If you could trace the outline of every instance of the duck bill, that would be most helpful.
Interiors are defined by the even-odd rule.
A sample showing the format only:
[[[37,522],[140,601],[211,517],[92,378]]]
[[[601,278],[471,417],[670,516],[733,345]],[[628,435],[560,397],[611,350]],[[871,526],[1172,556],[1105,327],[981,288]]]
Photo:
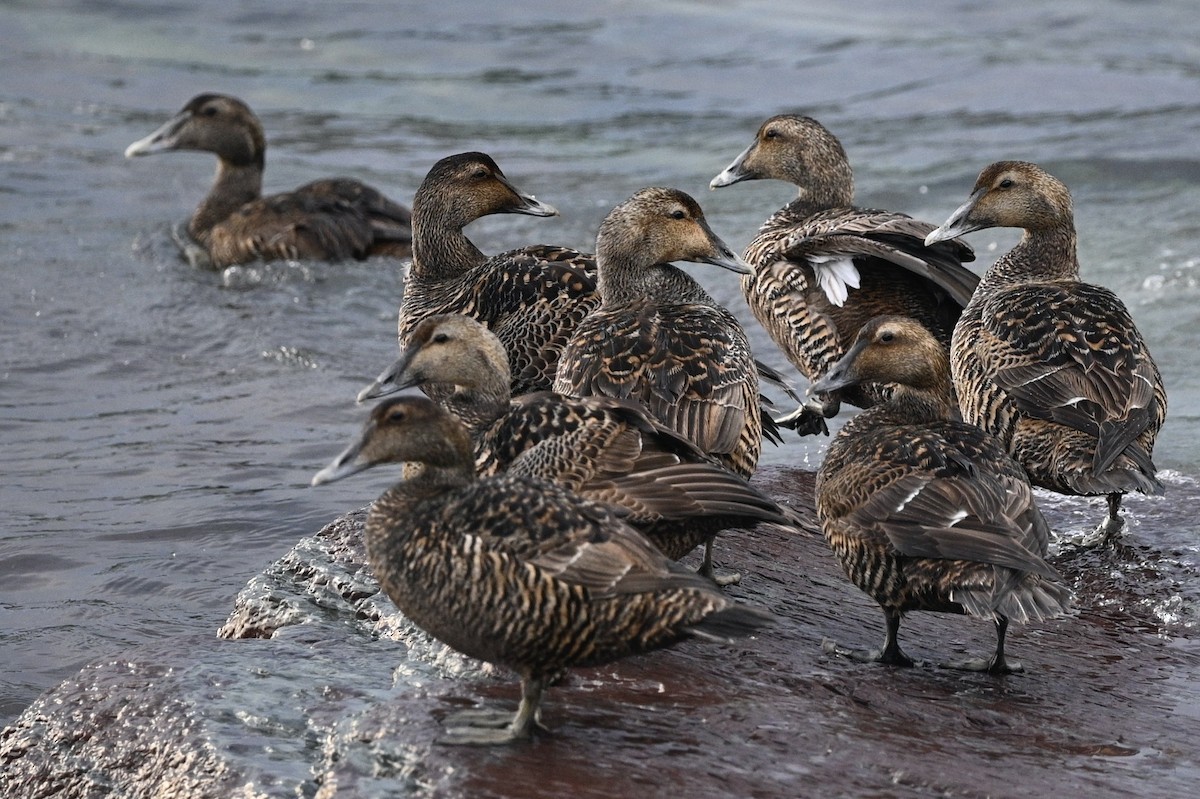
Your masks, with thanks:
[[[362,457],[362,450],[374,425],[369,424],[362,435],[326,466],[313,476],[310,483],[313,487],[327,483],[336,481],[370,468],[374,463]]]
[[[752,144],[736,157],[732,163],[710,181],[709,186],[711,190],[732,185],[745,180],[754,179],[754,175],[745,165],[747,160],[755,145]]]
[[[939,242],[949,240],[988,226],[969,219],[975,205],[987,189],[981,188],[971,195],[966,202],[953,212],[949,218],[939,227],[929,233],[924,240],[925,247]]]
[[[358,393],[356,402],[361,403],[367,400],[387,396],[420,384],[422,380],[417,376],[406,374],[413,356],[412,351],[405,349],[398,360],[381,372],[373,382]]]
[[[126,159],[160,152],[175,149],[179,130],[190,118],[190,112],[181,112],[153,132],[129,145],[124,152]]]
[[[538,217],[551,217],[560,214],[555,207],[539,201],[532,195],[523,193],[503,176],[497,176],[512,192],[519,202],[503,212],[527,215]]]
[[[699,257],[699,261],[727,269],[739,275],[747,275],[753,272],[750,266],[709,229],[707,224],[702,223],[707,234],[711,245],[711,251]]]

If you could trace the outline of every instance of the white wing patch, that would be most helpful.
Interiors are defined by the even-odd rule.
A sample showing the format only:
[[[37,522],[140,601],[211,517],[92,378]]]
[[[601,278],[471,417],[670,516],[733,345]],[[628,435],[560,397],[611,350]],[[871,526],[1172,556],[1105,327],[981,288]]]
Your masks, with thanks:
[[[851,258],[843,256],[828,256],[814,255],[808,257],[808,262],[812,265],[819,285],[831,303],[839,307],[843,306],[848,296],[850,287],[856,289],[860,287],[860,275]]]

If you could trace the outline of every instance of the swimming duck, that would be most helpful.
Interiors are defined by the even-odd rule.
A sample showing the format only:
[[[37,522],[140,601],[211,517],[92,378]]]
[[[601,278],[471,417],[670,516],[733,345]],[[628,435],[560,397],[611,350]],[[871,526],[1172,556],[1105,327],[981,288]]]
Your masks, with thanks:
[[[373,410],[360,438],[312,479],[316,486],[380,464],[407,461],[423,464],[415,476],[389,489],[372,504],[364,528],[368,562],[387,594],[410,620],[434,637],[466,655],[511,669],[521,675],[522,697],[515,716],[487,711],[466,715],[466,725],[449,727],[442,742],[466,744],[504,743],[529,737],[539,720],[541,696],[548,680],[566,668],[601,664],[672,645],[690,636],[719,642],[754,633],[771,621],[767,613],[726,599],[711,582],[675,564],[608,508],[546,481],[511,474],[477,479],[471,442],[464,426],[426,397],[404,396],[383,402]]]
[[[595,258],[569,248],[544,245],[530,246],[487,257],[467,238],[462,229],[472,221],[489,214],[514,213],[545,217],[558,214],[555,209],[518,190],[486,153],[470,152],[444,157],[433,166],[415,194],[413,205],[413,257],[406,276],[398,323],[399,343],[403,348],[422,319],[438,314],[461,313],[477,319],[501,338],[510,360],[515,395],[551,388],[560,351],[578,322],[600,302],[595,290]]]
[[[555,482],[587,498],[624,508],[627,522],[636,526],[672,560],[681,558],[703,542],[706,554],[700,573],[728,583],[731,576],[713,577],[711,545],[716,533],[734,526],[751,527],[763,521],[792,527],[799,518],[708,457],[693,444],[649,416],[639,403],[607,397],[568,398],[551,392],[538,392],[512,398],[507,356],[500,340],[475,320],[461,315],[439,315],[420,322],[400,358],[359,394],[359,401],[430,383],[454,386],[441,404],[467,426],[474,444],[477,470],[481,475],[520,474]]]
[[[861,329],[849,351],[812,387],[813,391],[833,391],[873,381],[892,385],[891,395],[848,421],[831,443],[816,479],[816,509],[826,537],[851,581],[880,604],[886,619],[886,640],[880,650],[848,650],[827,643],[826,649],[857,659],[906,666],[913,663],[897,642],[902,614],[917,610],[968,614],[994,621],[998,639],[993,657],[951,665],[1001,674],[1021,667],[1005,658],[1005,638],[1009,620],[1047,619],[1070,612],[1070,592],[1046,560],[1050,531],[1035,502],[1025,473],[994,436],[957,419],[946,350],[927,328],[912,319],[892,316],[873,319]]]
[[[578,326],[560,358],[554,390],[568,396],[606,396],[640,401],[661,423],[681,434],[736,473],[748,478],[754,472],[761,449],[763,426],[759,405],[759,379],[747,336],[736,318],[712,299],[697,282],[670,262],[680,260],[713,264],[744,274],[749,268],[712,232],[698,203],[684,192],[667,188],[645,188],[614,208],[599,226],[596,255],[601,305]]]
[[[752,312],[793,364],[809,381],[819,378],[847,351],[860,328],[877,314],[898,314],[918,319],[948,348],[953,326],[979,279],[961,264],[975,259],[972,249],[960,242],[947,242],[928,250],[921,243],[933,226],[897,212],[853,207],[854,184],[850,163],[840,141],[814,118],[786,113],[769,118],[760,126],[754,142],[709,183],[712,190],[748,180],[771,179],[787,181],[799,187],[799,196],[765,220],[743,255],[754,271],[742,279],[742,290]],[[822,396],[782,421],[804,434],[822,430],[819,419],[837,414],[842,399],[862,408],[879,401],[881,387],[866,385],[847,389],[839,395]]]
[[[1124,303],[1110,290],[1081,281],[1071,196],[1065,184],[1033,163],[1003,160],[986,167],[980,174],[969,199],[926,239],[932,244],[988,227],[1018,227],[1025,231],[1020,242],[990,267],[955,328],[951,363],[963,418],[996,435],[1026,469],[1033,484],[1067,495],[1107,495],[1108,514],[1096,531],[1107,540],[1124,526],[1119,510],[1124,492],[1155,494],[1163,492],[1152,460],[1153,442],[1166,417],[1167,399],[1160,373]]]
[[[219,158],[216,178],[209,192],[189,220],[186,231],[200,251],[190,248],[206,265],[217,268],[261,260],[296,259],[338,261],[380,255],[407,257],[411,247],[410,212],[371,187],[349,177],[314,181],[291,192],[261,196],[266,144],[261,121],[242,100],[231,96],[208,93],[193,97],[178,114],[147,136],[129,145],[124,154],[128,158],[167,151],[188,150],[211,152]]]

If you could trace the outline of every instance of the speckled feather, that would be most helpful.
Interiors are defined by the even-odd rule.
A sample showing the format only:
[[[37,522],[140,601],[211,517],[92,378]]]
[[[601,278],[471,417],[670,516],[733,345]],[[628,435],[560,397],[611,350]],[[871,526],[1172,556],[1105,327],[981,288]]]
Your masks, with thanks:
[[[445,407],[468,426],[475,448],[477,470],[484,476],[507,472],[550,480],[586,497],[622,508],[627,522],[639,527],[670,558],[679,558],[727,527],[765,522],[796,524],[797,518],[701,452],[695,445],[648,415],[639,403],[606,397],[571,398],[544,391],[511,398],[504,350],[496,336],[468,317],[448,315],[428,318],[417,329],[399,361],[380,378],[388,388],[436,382],[454,386],[443,400]]]
[[[852,207],[853,181],[849,162],[837,138],[815,120],[785,114],[764,121],[753,145],[713,182],[714,187],[750,179],[780,179],[796,184],[801,195],[767,219],[745,250],[744,258],[755,271],[742,279],[743,294],[755,316],[792,363],[808,380],[818,379],[843,355],[864,323],[880,314],[898,314],[917,319],[948,347],[953,326],[979,279],[961,264],[974,259],[972,249],[958,241],[925,248],[922,240],[935,227],[900,213]],[[859,275],[859,287],[850,287],[843,305],[833,303],[818,283],[813,264],[832,258],[852,258]],[[881,397],[876,385],[851,388],[842,398],[862,408],[872,405]]]
[[[851,581],[892,614],[926,610],[1025,620],[1055,616],[1069,609],[1069,592],[1045,560],[1050,530],[1036,506],[1025,472],[1005,451],[999,440],[972,425],[953,419],[948,364],[939,344],[914,320],[883,316],[864,327],[851,351],[830,372],[831,385],[876,380],[898,384],[892,397],[849,420],[832,442],[817,477],[817,509],[825,534]]]
[[[566,667],[596,664],[670,645],[692,634],[752,632],[768,620],[766,614],[733,603],[706,580],[669,562],[645,538],[602,505],[585,500],[547,482],[515,475],[475,479],[465,429],[425,398],[403,397],[376,407],[361,445],[375,463],[416,459],[427,464],[418,476],[389,489],[371,506],[365,536],[370,564],[390,597],[413,622],[462,653],[511,668],[526,677],[551,675]]]
[[[414,254],[406,277],[398,321],[398,335],[402,348],[420,321],[436,314],[461,313],[477,319],[500,337],[510,358],[514,392],[519,394],[551,388],[559,354],[576,325],[598,304],[594,257],[566,247],[535,245],[487,257],[466,238],[462,227],[483,216],[498,213],[553,214],[554,210],[515,190],[492,159],[481,153],[465,153],[441,159],[430,171],[414,198]]]
[[[971,201],[952,216],[965,231],[1001,225],[1036,228],[990,268],[956,328],[952,367],[964,418],[996,434],[1028,472],[1034,484],[1068,494],[1110,494],[1134,490],[1157,494],[1161,490],[1151,458],[1154,440],[1166,417],[1166,396],[1160,373],[1126,307],[1112,291],[1080,281],[1070,195],[1064,185],[1033,164],[1000,161],[982,172]],[[1014,184],[997,188],[1005,180]]]
[[[734,316],[711,298],[691,277],[672,265],[667,260],[702,260],[728,248],[710,232],[697,203],[685,194],[672,190],[646,188],[612,211],[601,226],[597,247],[603,304],[578,326],[561,359],[554,390],[569,396],[605,396],[640,401],[653,416],[740,475],[751,476],[757,463],[763,436],[757,369],[746,334]],[[666,211],[684,213],[688,215],[672,219]]]
[[[130,146],[127,156],[169,150],[197,150],[211,152],[219,158],[218,178],[188,223],[188,234],[206,250],[211,266],[217,268],[260,260],[348,260],[380,255],[403,257],[411,252],[411,221],[408,209],[361,182],[347,178],[315,180],[290,192],[261,197],[261,187],[266,145],[260,121],[242,101],[225,95],[205,94],[193,98],[177,116],[149,136]]]

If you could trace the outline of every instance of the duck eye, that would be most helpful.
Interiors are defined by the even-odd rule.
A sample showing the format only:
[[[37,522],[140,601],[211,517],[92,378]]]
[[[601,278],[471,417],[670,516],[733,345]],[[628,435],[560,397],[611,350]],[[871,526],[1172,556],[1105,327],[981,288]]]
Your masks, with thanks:
[[[474,179],[483,179],[488,177],[488,171],[482,167],[478,167],[473,174]]]
[[[997,186],[1002,189],[1006,189],[1010,188],[1014,185],[1014,181],[1010,178],[1004,178]]]
[[[219,110],[214,106],[207,106],[201,112],[203,116],[210,117],[216,116]]]
[[[675,209],[670,214],[671,218],[678,220],[685,219],[686,215],[685,211],[681,209]]]
[[[896,335],[891,331],[883,331],[880,336],[880,341],[885,343],[889,343],[893,341]]]
[[[773,139],[778,137],[778,132],[774,129],[769,129],[764,132],[764,138],[769,139]]]
[[[449,338],[448,334],[444,333],[436,333],[432,340],[435,343],[443,343],[448,342]]]

